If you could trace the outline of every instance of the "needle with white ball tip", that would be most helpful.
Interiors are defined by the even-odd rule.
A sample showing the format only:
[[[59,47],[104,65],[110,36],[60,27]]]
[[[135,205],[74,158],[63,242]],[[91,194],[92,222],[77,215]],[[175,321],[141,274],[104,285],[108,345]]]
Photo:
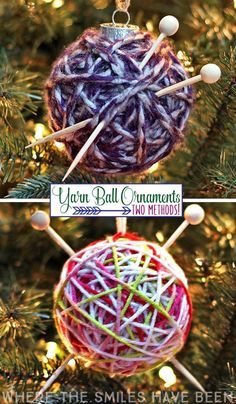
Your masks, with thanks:
[[[200,71],[200,74],[191,78],[189,78],[180,82],[165,88],[155,93],[159,97],[175,92],[180,89],[186,86],[189,86],[198,82],[202,81],[208,84],[212,84],[216,82],[220,79],[221,75],[221,69],[215,64],[210,63],[203,66]]]
[[[62,238],[62,237],[58,235],[54,229],[50,226],[50,219],[49,215],[45,212],[40,210],[37,210],[31,217],[31,225],[35,230],[42,231],[46,231],[47,233],[56,243],[58,245],[70,256],[74,256],[75,252]]]
[[[188,226],[189,225],[196,225],[200,224],[203,220],[205,216],[205,213],[203,209],[200,205],[196,204],[191,204],[186,208],[184,212],[184,216],[185,220],[182,223],[174,232],[171,236],[166,242],[163,246],[163,248],[168,249],[176,240]]]
[[[139,65],[140,69],[143,69],[158,47],[165,37],[168,37],[173,35],[178,31],[179,27],[179,22],[176,17],[175,17],[171,15],[168,15],[163,18],[162,19],[159,24],[159,28],[160,34],[150,49],[145,56],[145,57]]]

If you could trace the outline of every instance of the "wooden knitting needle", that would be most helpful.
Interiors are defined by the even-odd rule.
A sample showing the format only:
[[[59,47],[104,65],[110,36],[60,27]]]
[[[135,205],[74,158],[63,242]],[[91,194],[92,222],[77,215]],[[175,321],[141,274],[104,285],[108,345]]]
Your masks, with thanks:
[[[91,123],[92,118],[90,118],[76,124],[65,128],[55,132],[53,134],[49,135],[48,136],[30,144],[25,147],[25,149],[37,146],[37,145],[45,143],[50,141],[54,141],[60,138],[62,139],[67,137],[70,134],[76,131],[77,130],[81,129],[86,126],[90,121]]]
[[[94,141],[105,125],[105,121],[103,119],[94,130],[80,150],[71,164],[64,177],[62,181],[66,181],[65,180],[78,164],[91,145]]]
[[[194,77],[190,78],[187,79],[156,92],[156,95],[159,97],[175,92],[180,89],[186,86],[188,86],[196,83],[200,81],[202,81],[209,84],[212,84],[216,82],[220,79],[221,75],[221,71],[219,67],[215,64],[205,64],[201,69],[200,74]]]
[[[196,225],[202,222],[205,216],[205,213],[203,209],[200,205],[196,204],[191,204],[186,208],[184,212],[184,216],[185,220],[184,221],[174,232],[171,236],[166,242],[163,246],[163,248],[168,249],[176,240],[188,226],[189,224],[194,225]]]
[[[180,373],[182,373],[195,387],[200,391],[204,393],[206,393],[205,389],[203,387],[193,375],[175,358],[172,358],[170,361]]]
[[[43,395],[54,382],[58,377],[64,370],[67,365],[71,359],[72,359],[76,356],[73,354],[69,354],[64,361],[56,370],[50,377],[46,382],[42,388],[38,391],[33,401],[33,402],[37,400],[39,397]]]
[[[46,231],[48,234],[56,243],[58,245],[70,256],[74,256],[75,252],[62,238],[62,237],[58,235],[54,229],[50,226],[50,219],[49,215],[45,212],[40,210],[37,210],[31,217],[31,224],[34,229],[41,231]]]
[[[168,37],[173,35],[177,32],[179,28],[179,24],[178,20],[174,16],[168,15],[168,16],[163,17],[159,24],[159,28],[160,34],[150,49],[146,54],[144,58],[140,64],[139,65],[140,69],[143,69],[158,47],[165,37]]]

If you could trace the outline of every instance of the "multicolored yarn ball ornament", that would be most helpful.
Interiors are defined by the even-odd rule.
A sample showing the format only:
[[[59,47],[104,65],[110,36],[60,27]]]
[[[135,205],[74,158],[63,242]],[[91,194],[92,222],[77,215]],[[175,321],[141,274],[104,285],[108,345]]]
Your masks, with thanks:
[[[184,345],[190,329],[192,310],[191,302],[187,289],[187,282],[184,273],[165,249],[154,243],[149,242],[130,234],[122,235],[118,233],[112,237],[91,244],[71,257],[64,265],[59,283],[55,290],[54,316],[59,335],[70,353],[75,354],[85,366],[110,375],[118,375],[129,376],[155,367],[172,358]]]
[[[128,173],[132,174],[144,171],[169,154],[183,138],[183,131],[193,103],[193,92],[191,86],[187,86],[173,93],[159,97],[154,93],[164,88],[184,80],[188,77],[184,68],[174,54],[168,41],[163,41],[142,70],[139,65],[154,43],[154,39],[150,33],[137,30],[130,35],[117,39],[111,39],[104,34],[102,30],[89,29],[65,50],[54,64],[52,70],[45,87],[45,97],[48,111],[49,123],[53,131],[57,131],[90,118],[93,118],[85,127],[70,134],[65,138],[61,139],[70,157],[75,158],[99,122],[104,121],[105,125],[85,154],[79,164],[83,169],[96,174],[110,174]]]

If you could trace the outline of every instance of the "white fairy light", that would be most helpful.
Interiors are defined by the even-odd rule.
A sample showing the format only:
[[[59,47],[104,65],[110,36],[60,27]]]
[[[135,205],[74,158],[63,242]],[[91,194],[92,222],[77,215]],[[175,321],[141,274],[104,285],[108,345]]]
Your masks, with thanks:
[[[57,343],[53,341],[49,341],[46,345],[47,351],[46,357],[49,359],[55,359],[57,351],[58,351],[58,347]]]
[[[59,8],[63,6],[64,4],[64,0],[54,0],[52,4],[53,8]]]
[[[45,126],[41,123],[37,123],[35,126],[35,134],[34,136],[36,140],[43,138],[43,135],[45,131]]]
[[[176,376],[173,370],[170,366],[163,366],[159,371],[159,377],[165,382],[164,386],[167,388],[175,384],[177,379],[176,380]]]

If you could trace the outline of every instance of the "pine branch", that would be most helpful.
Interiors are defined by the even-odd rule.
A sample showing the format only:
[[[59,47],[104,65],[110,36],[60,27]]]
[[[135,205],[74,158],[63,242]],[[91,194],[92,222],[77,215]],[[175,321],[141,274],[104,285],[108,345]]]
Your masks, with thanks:
[[[236,380],[235,371],[233,367],[228,363],[229,380],[227,382],[225,381],[221,381],[220,386],[223,390],[229,393],[229,397],[230,397],[235,400],[236,398]]]
[[[235,232],[234,219],[229,215],[233,213],[233,205],[227,204],[229,209],[230,214],[222,213],[218,207],[216,211],[211,207],[206,217],[205,226],[195,230],[196,234],[194,239],[196,255],[194,253],[196,265],[194,270],[188,271],[188,265],[183,256],[182,261],[178,262],[183,268],[187,268],[190,290],[193,300],[194,313],[192,329],[186,346],[179,356],[190,370],[194,368],[194,374],[205,385],[208,390],[217,389],[217,385],[220,380],[227,380],[227,361],[232,360],[232,366],[236,367],[233,344],[229,343],[233,329],[233,322],[236,312],[236,285],[234,245],[233,236]],[[226,359],[224,350],[227,345],[229,351]],[[198,239],[202,241],[196,244]],[[207,249],[203,247],[206,245]]]
[[[205,139],[198,149],[196,155],[195,154],[197,164],[201,164],[202,161],[207,161],[209,164],[209,150],[215,150],[215,147],[220,145],[220,140],[225,141],[226,136],[229,135],[235,136],[233,130],[236,126],[234,118],[236,111],[236,104],[235,100],[236,92],[236,76],[234,68],[236,61],[236,48],[231,50],[229,55],[225,54],[221,56],[223,82],[220,81],[213,94],[204,94],[203,96],[209,106],[216,108],[215,115],[207,131]],[[233,139],[229,140],[233,143]],[[227,132],[223,130],[225,128]],[[199,160],[199,155],[200,157],[200,163]]]
[[[30,179],[26,179],[22,184],[17,184],[16,188],[10,190],[8,196],[5,197],[8,198],[28,199],[35,198],[44,198],[46,199],[50,197],[50,185],[54,183],[61,183],[63,177],[66,171],[60,168],[54,169],[54,173],[50,174],[34,176]],[[138,183],[140,182],[140,178],[136,176],[134,177],[118,176],[120,177],[112,177],[94,176],[82,171],[78,169],[64,182],[71,184],[82,184],[89,183],[93,184],[100,183],[105,183],[103,184],[126,182],[124,183],[134,182]],[[152,184],[157,182],[156,176],[151,175],[146,176],[148,177],[142,177],[141,182],[148,183]]]
[[[32,288],[20,291],[12,287],[11,289],[5,298],[0,300],[0,334],[1,344],[6,343],[9,345],[10,343],[14,344],[19,343],[24,339],[32,338],[32,334],[38,332],[42,333],[45,329],[45,318],[48,319],[47,311],[43,306],[43,298],[45,297],[45,293]]]
[[[42,376],[43,370],[42,364],[35,355],[33,352],[27,353],[15,346],[12,350],[6,351],[1,354],[0,361],[0,379],[4,378],[5,385],[6,384],[10,383],[11,386],[15,386],[22,390],[27,384],[31,379],[40,382]]]
[[[0,162],[1,160],[0,169],[0,174],[2,177],[2,183],[12,182],[12,180],[16,181],[22,178],[28,170],[28,165],[31,158],[31,154],[25,151],[25,147],[28,143],[25,135],[23,131],[19,130],[13,130],[9,128],[3,128],[1,132],[0,139]]]
[[[55,404],[61,402],[64,393],[68,393],[68,396],[71,395],[71,403],[75,404],[83,402],[79,395],[73,394],[73,392],[79,392],[83,391],[87,393],[86,402],[91,403],[95,403],[96,393],[97,392],[106,394],[105,402],[109,404],[114,404],[114,399],[112,396],[118,393],[123,395],[124,400],[128,400],[128,392],[123,383],[117,378],[111,378],[93,371],[84,369],[80,365],[78,359],[76,362],[76,368],[73,370],[66,368],[56,381],[60,383],[60,387],[58,391],[54,394],[49,397],[45,397],[45,402],[43,398],[38,403],[42,404],[46,402],[51,404]],[[55,362],[52,366],[56,369],[60,364]]]
[[[0,33],[4,46],[9,47],[11,46],[13,41],[16,48],[21,49],[21,52],[30,52],[34,54],[42,43],[50,43],[54,39],[64,33],[65,29],[65,19],[71,16],[66,6],[57,8],[53,7],[53,2],[43,2],[40,0],[28,1],[30,0],[13,0],[10,8],[8,0],[1,0],[0,17]]]
[[[199,145],[191,159],[192,162],[188,174],[188,179],[192,184],[192,188],[196,188],[194,196],[199,195],[199,190],[204,194],[209,195],[209,180],[207,175],[216,167],[220,155],[226,149],[233,150],[236,140],[236,124],[235,120],[236,108],[236,77],[234,68],[236,59],[236,49],[232,49],[228,55],[224,54],[221,58],[222,72],[222,79],[214,88],[205,88],[202,95],[204,105],[199,103],[199,107],[195,118],[198,118],[199,126],[197,130],[205,134],[201,136]],[[204,115],[203,108],[207,110],[207,114]],[[227,190],[222,191],[225,194]]]
[[[205,176],[206,178],[205,182],[209,183],[206,188],[208,193],[214,194],[219,197],[232,198],[236,196],[236,175],[235,156],[233,155],[226,158],[226,151],[222,151],[220,158],[220,162],[216,166],[206,170]]]
[[[203,53],[208,60],[218,58],[219,53],[222,49],[229,49],[230,46],[235,46],[235,30],[231,28],[234,27],[235,11],[233,2],[231,1],[227,3],[223,0],[212,0],[207,3],[206,1],[194,2],[191,5],[191,12],[186,17],[186,23],[191,27],[193,32],[191,37],[194,45],[194,59],[201,60]]]
[[[22,184],[18,184],[16,188],[10,191],[8,196],[5,198],[16,198],[21,199],[28,198],[26,199],[37,198],[50,198],[50,185],[53,183],[60,183],[63,177],[63,173],[61,169],[59,169],[56,174],[49,175],[49,174],[44,175],[34,176],[30,179],[26,179]],[[77,175],[76,172],[64,183],[80,184],[78,183],[98,183],[99,181],[97,178],[93,177],[88,174],[79,172]],[[103,178],[103,182],[109,183],[109,180],[104,180]]]
[[[42,100],[40,91],[35,86],[35,81],[39,76],[35,73],[29,72],[26,68],[22,69],[18,69],[9,62],[7,55],[3,47],[0,51],[0,116],[7,127],[16,127],[16,120],[20,120],[22,125],[25,122],[22,113],[26,111],[31,114],[35,114],[37,109],[37,103]]]

